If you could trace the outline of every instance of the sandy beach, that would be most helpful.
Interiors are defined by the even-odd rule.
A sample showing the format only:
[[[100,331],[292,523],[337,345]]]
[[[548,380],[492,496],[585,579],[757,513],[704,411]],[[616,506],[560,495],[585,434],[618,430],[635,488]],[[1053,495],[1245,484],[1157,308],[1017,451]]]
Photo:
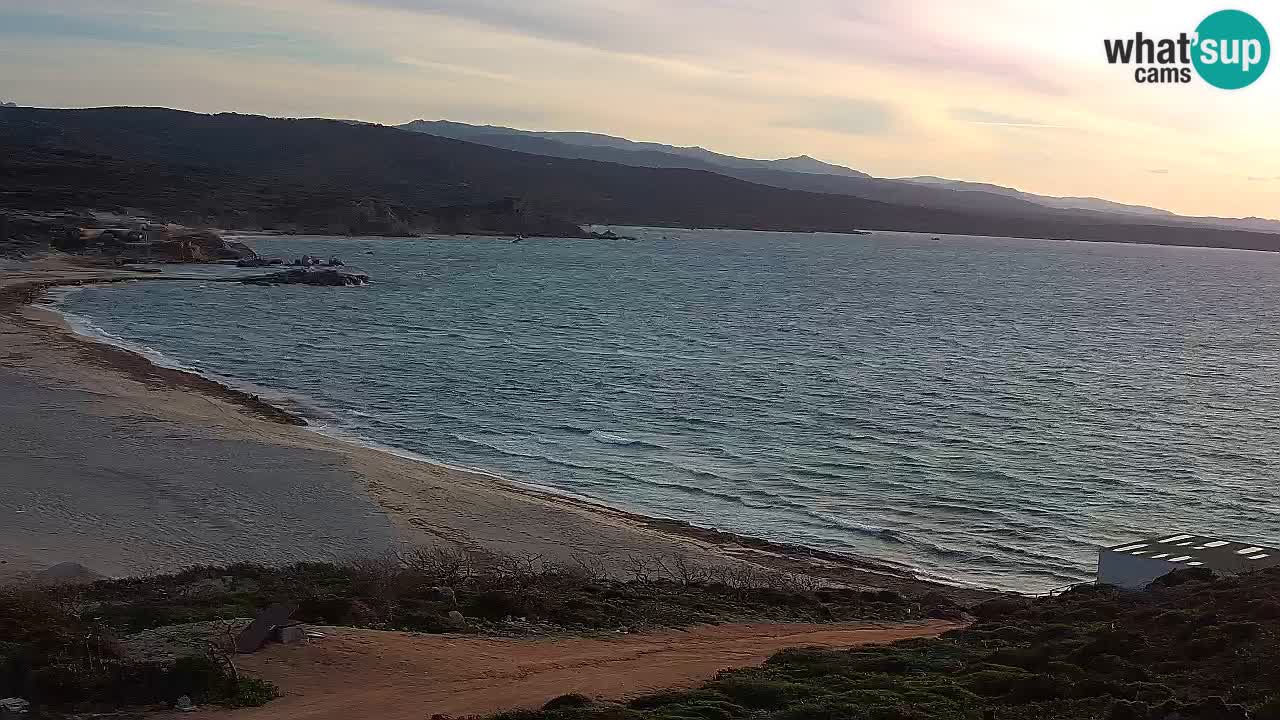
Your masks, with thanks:
[[[195,564],[246,561],[265,563],[342,559],[414,545],[447,544],[470,549],[529,554],[561,562],[590,556],[617,572],[633,558],[682,557],[705,564],[744,562],[827,577],[852,584],[920,590],[931,585],[875,564],[656,520],[544,492],[488,475],[427,463],[329,437],[300,426],[295,418],[254,398],[193,374],[157,367],[140,356],[75,335],[57,313],[31,303],[46,286],[156,278],[122,271],[85,270],[53,261],[0,273],[0,441],[0,481],[7,490],[0,506],[0,578],[17,579],[62,562],[77,562],[97,573],[113,576],[165,571]]]

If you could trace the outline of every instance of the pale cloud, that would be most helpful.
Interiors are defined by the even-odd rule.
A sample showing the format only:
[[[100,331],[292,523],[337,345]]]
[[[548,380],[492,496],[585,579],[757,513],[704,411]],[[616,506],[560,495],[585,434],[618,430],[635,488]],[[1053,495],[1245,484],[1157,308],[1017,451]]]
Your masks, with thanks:
[[[491,80],[508,83],[519,81],[514,75],[490,71],[451,63],[431,61],[413,57],[404,56],[395,58],[395,62],[417,68]]]
[[[548,0],[518,4],[503,0],[343,0],[348,5],[463,20],[514,33],[605,51],[678,59],[713,58],[728,64],[740,52],[775,53],[860,64],[871,60],[876,65],[924,72],[975,76],[990,82],[1053,94],[1066,91],[1054,74],[1023,61],[1021,50],[989,42],[989,38],[954,31],[953,26],[929,19],[946,17],[949,4],[941,0],[902,0],[892,3],[839,0],[796,0],[787,4],[752,0],[729,3],[718,0],[652,0],[628,3],[611,0]]]
[[[951,108],[950,115],[958,121],[980,125],[988,125],[1004,127],[1036,128],[1045,129],[1071,129],[1067,126],[1053,124],[1027,117],[996,112],[975,108]]]
[[[804,103],[803,109],[773,122],[771,126],[781,128],[805,128],[851,135],[875,135],[890,132],[894,125],[894,112],[888,104],[882,102],[851,98],[817,98]]]
[[[204,111],[234,110],[284,116],[332,116],[392,123],[423,117],[558,130],[588,130],[756,157],[810,155],[884,176],[932,174],[1003,184],[1049,194],[1099,196],[1198,214],[1275,215],[1274,188],[1256,178],[1277,177],[1280,140],[1271,126],[1280,112],[1280,69],[1271,69],[1255,87],[1229,94],[1203,85],[1144,87],[1101,59],[1101,39],[1140,31],[1177,32],[1217,8],[1194,0],[1176,7],[1154,0],[1121,3],[1080,0],[1067,9],[1015,0],[873,2],[869,0],[645,0],[528,0],[124,0],[0,0],[0,95],[23,104],[69,106],[113,104],[164,105]],[[1280,9],[1259,0],[1242,0],[1268,27],[1280,27]]]

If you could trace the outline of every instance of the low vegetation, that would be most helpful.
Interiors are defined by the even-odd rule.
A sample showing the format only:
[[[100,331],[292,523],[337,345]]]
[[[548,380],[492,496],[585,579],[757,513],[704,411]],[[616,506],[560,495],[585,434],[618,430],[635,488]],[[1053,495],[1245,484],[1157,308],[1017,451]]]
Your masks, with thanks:
[[[523,632],[533,625],[568,632],[684,626],[701,623],[766,620],[823,622],[867,619],[897,621],[927,617],[957,617],[961,611],[939,593],[909,599],[896,592],[822,588],[810,578],[743,566],[735,568],[693,566],[681,559],[633,560],[625,578],[608,578],[600,567],[584,562],[566,566],[546,563],[534,558],[427,549],[342,564],[302,563],[280,569],[245,564],[194,568],[177,574],[100,582],[82,592],[94,615],[113,627],[135,631],[175,624],[247,616],[272,603],[295,605],[294,618],[305,622],[433,633],[460,629],[450,612],[462,613],[470,630]]]
[[[185,695],[194,703],[218,703],[230,706],[258,706],[275,697],[276,689],[268,683],[236,673],[229,645],[213,640],[174,660],[159,661],[132,659],[125,654],[114,628],[96,617],[76,593],[44,590],[9,590],[0,591],[0,696],[26,698],[38,707],[108,709],[124,706],[170,703]]]
[[[843,194],[816,175],[792,177],[816,192],[786,189],[694,169],[637,167],[516,152],[393,128],[320,119],[277,119],[229,113],[205,115],[156,108],[36,109],[0,109],[0,207],[40,210],[75,208],[138,209],[190,226],[346,234],[484,233],[584,237],[579,224],[645,225],[678,228],[734,228],[771,231],[846,232],[866,229],[1227,247],[1275,251],[1280,245],[1277,235],[1042,208],[1032,204],[997,211],[968,198],[939,205],[866,199],[861,192]]]
[[[977,623],[931,640],[907,640],[886,647],[845,650],[792,649],[776,654],[763,667],[725,671],[699,689],[658,693],[622,703],[594,702],[573,694],[550,702],[542,711],[506,712],[493,720],[865,720],[1040,720],[1044,719],[1163,720],[1280,720],[1280,569],[1215,580],[1207,571],[1189,570],[1167,576],[1148,592],[1126,592],[1104,586],[1082,586],[1056,597],[1031,600],[1001,598],[976,606]]]
[[[198,704],[253,705],[270,701],[276,688],[238,673],[229,646],[234,620],[275,602],[289,603],[303,622],[428,632],[557,633],[628,630],[734,620],[900,620],[963,616],[963,611],[938,594],[907,598],[895,592],[823,588],[804,578],[753,570],[700,568],[681,561],[634,562],[627,578],[606,578],[592,565],[555,566],[531,559],[426,550],[343,564],[306,563],[278,569],[251,565],[195,568],[172,575],[104,581],[84,586],[0,591],[0,696],[24,696],[39,708],[67,711],[172,703],[183,694]],[[1201,569],[1173,573],[1142,593],[1088,585],[1046,598],[1000,597],[969,608],[975,623],[937,638],[848,650],[793,649],[778,653],[762,667],[727,670],[697,689],[670,691],[613,703],[567,693],[540,710],[506,712],[493,720],[1034,720],[1045,718],[1105,720],[1280,720],[1280,574],[1280,569],[1220,579]],[[165,658],[138,653],[139,639],[172,638],[193,627],[222,629],[223,636],[206,631],[184,651]]]
[[[259,704],[273,697],[273,688],[237,674],[231,649],[233,619],[253,617],[260,609],[279,602],[295,607],[293,618],[302,622],[424,632],[555,633],[630,630],[732,621],[900,621],[928,617],[959,617],[962,611],[937,592],[913,599],[895,592],[821,588],[808,578],[746,568],[706,568],[678,559],[632,562],[626,578],[606,578],[600,568],[589,563],[554,565],[530,558],[425,549],[399,555],[344,563],[303,563],[278,569],[246,564],[193,568],[176,574],[95,582],[91,585],[0,591],[0,697],[19,696],[38,704],[78,708],[170,703],[185,694],[198,703]],[[191,640],[173,657],[138,656],[138,638],[172,637],[195,625],[222,629]]]

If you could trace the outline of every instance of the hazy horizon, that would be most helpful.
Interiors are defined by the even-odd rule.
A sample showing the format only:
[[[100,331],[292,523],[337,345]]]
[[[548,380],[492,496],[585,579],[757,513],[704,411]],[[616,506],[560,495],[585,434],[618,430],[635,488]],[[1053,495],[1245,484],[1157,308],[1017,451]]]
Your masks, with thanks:
[[[1134,83],[1129,69],[1105,63],[1103,38],[1189,31],[1219,4],[1087,3],[1055,8],[988,0],[962,8],[937,0],[887,4],[805,0],[782,8],[768,2],[660,1],[634,5],[583,0],[546,0],[535,7],[480,0],[120,0],[105,8],[88,0],[51,0],[38,9],[18,0],[0,0],[0,99],[46,108],[144,104],[205,112],[233,111],[276,116],[356,119],[392,125],[423,118],[541,130],[586,131],[754,158],[809,156],[883,177],[935,176],[1001,185],[1044,195],[1096,197],[1194,215],[1275,217],[1280,178],[1280,140],[1271,126],[1280,109],[1280,70],[1273,69],[1247,89],[1224,92],[1201,83],[1145,86]],[[1280,27],[1280,7],[1244,1],[1233,6],[1252,13],[1270,29]]]

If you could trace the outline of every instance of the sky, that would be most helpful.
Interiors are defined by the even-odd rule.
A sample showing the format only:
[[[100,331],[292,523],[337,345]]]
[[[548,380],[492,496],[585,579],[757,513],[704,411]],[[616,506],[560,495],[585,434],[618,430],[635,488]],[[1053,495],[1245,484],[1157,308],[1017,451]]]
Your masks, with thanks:
[[[0,0],[0,99],[46,108],[144,104],[207,112],[234,111],[286,117],[338,117],[393,124],[424,118],[545,130],[585,130],[764,159],[806,154],[884,177],[930,175],[1001,184],[1041,194],[1101,197],[1199,215],[1280,217],[1280,60],[1249,88],[1225,92],[1197,80],[1191,84],[1143,85],[1133,82],[1132,67],[1109,66],[1103,54],[1103,38],[1176,36],[1223,6],[1194,0],[1044,2],[1013,0],[272,0]],[[1239,0],[1229,6],[1250,12],[1280,41],[1280,2]]]

